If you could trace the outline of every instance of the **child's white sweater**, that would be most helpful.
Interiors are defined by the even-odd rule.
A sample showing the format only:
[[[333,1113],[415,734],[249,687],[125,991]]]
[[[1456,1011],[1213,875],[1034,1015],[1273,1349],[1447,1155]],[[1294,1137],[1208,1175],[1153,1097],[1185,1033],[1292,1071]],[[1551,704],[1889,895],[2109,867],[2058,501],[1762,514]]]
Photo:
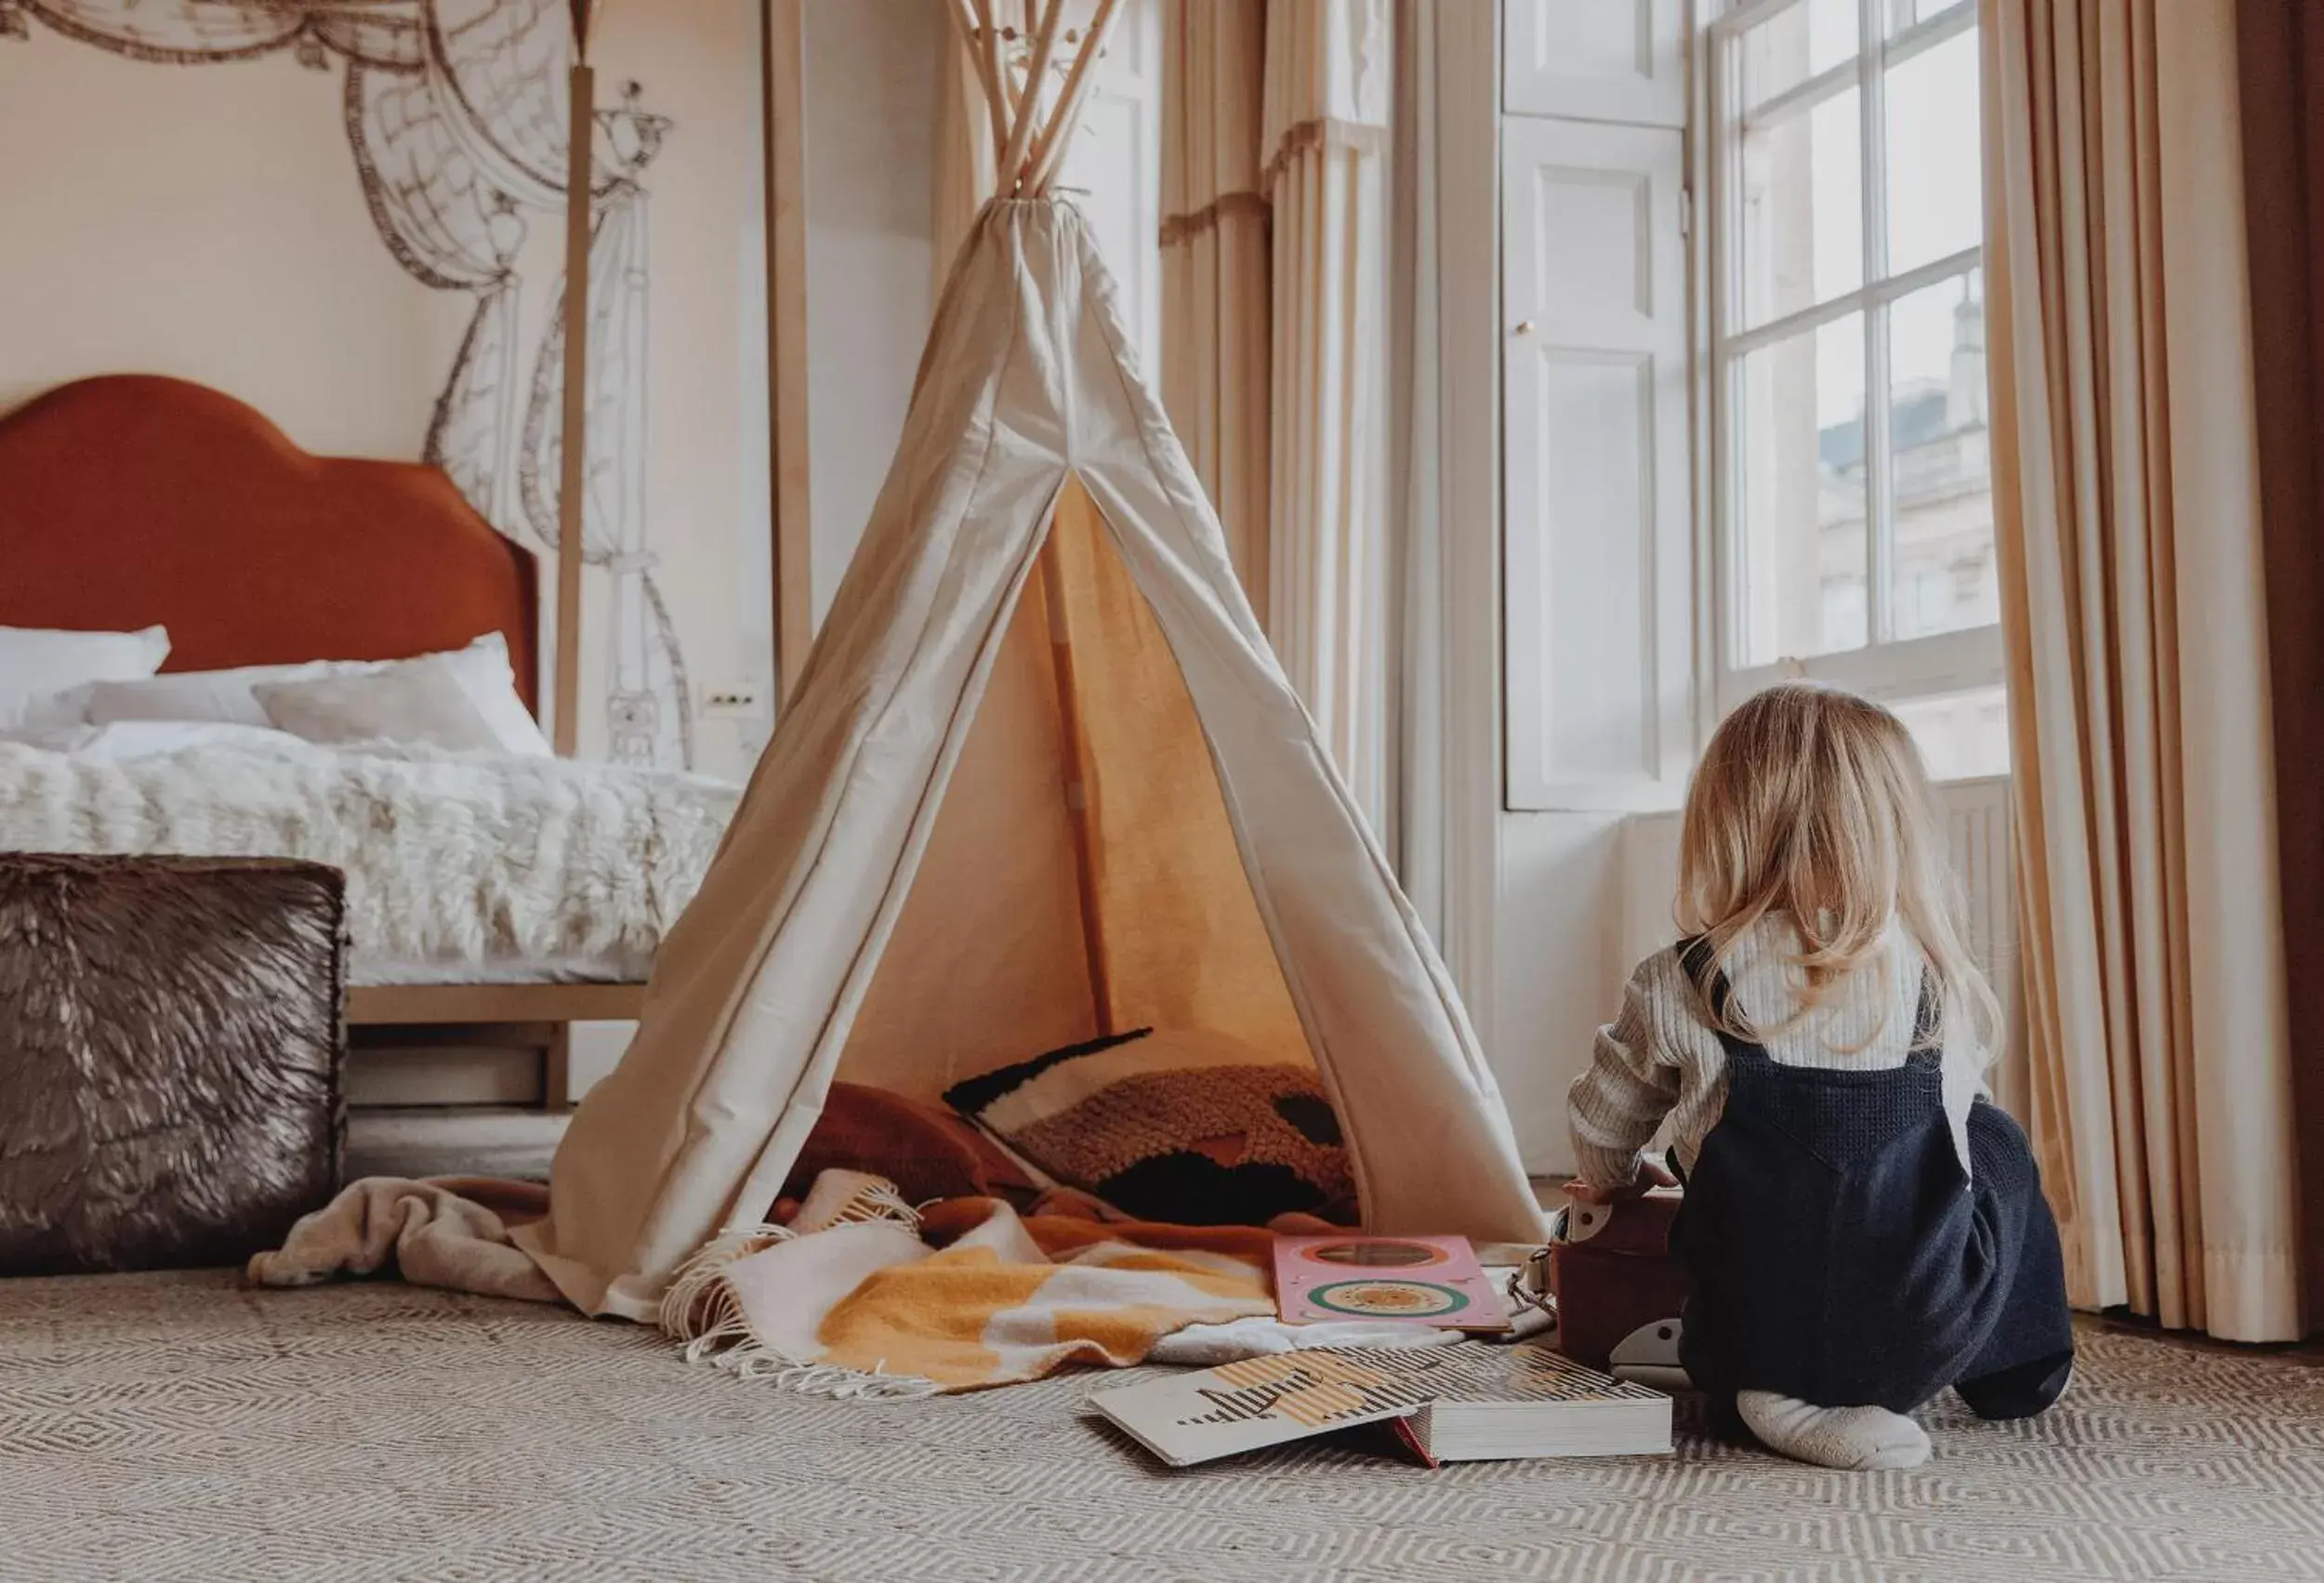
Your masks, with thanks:
[[[1640,1153],[1668,1120],[1682,1167],[1691,1171],[1703,1141],[1721,1117],[1726,1094],[1726,1058],[1703,999],[1672,946],[1642,962],[1631,977],[1619,1018],[1598,1034],[1592,1066],[1569,1091],[1569,1121],[1579,1177],[1597,1187],[1620,1187],[1635,1179]],[[1775,1061],[1788,1065],[1829,1068],[1894,1068],[1905,1063],[1913,1040],[1925,956],[1908,928],[1894,924],[1883,942],[1884,972],[1869,965],[1836,989],[1820,1009],[1785,1028],[1799,1006],[1798,934],[1788,917],[1770,916],[1742,936],[1725,965],[1738,1011]],[[1967,1120],[1973,1102],[1985,1091],[1986,1055],[1970,1036],[1961,1008],[1948,1006],[1944,1021],[1943,1092],[1957,1151],[1968,1170]]]

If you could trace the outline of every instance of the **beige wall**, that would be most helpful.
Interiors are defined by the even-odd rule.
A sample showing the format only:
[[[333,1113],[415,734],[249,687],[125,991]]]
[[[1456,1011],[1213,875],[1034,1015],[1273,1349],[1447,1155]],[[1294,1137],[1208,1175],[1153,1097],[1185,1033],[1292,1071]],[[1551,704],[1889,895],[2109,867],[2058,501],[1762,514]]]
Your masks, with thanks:
[[[324,452],[416,456],[435,395],[468,317],[468,298],[418,286],[384,248],[365,209],[345,136],[337,134],[340,74],[302,69],[287,55],[231,66],[168,67],[132,61],[34,26],[29,41],[0,46],[0,402],[11,407],[56,383],[99,372],[165,372],[217,386],[268,412],[299,444]]]
[[[932,312],[935,114],[942,51],[954,46],[941,0],[807,0],[802,11],[808,300],[808,401],[813,613],[819,624],[855,547],[893,455]]]
[[[307,70],[286,52],[247,61],[183,66],[142,63],[58,35],[33,20],[29,42],[0,41],[0,408],[71,378],[114,370],[167,372],[219,388],[267,413],[299,444],[324,453],[416,459],[473,304],[467,293],[432,290],[403,271],[382,243],[367,211],[341,117],[344,63]],[[626,77],[642,82],[644,105],[674,123],[643,183],[651,195],[646,518],[659,581],[679,634],[693,700],[697,767],[739,775],[764,728],[753,719],[701,719],[706,694],[739,682],[771,694],[763,283],[757,5],[751,0],[660,0],[610,8],[599,47],[601,104],[614,102]],[[535,211],[522,253],[525,358],[552,303],[559,260],[559,218]],[[583,750],[602,745],[605,656],[591,646]],[[603,611],[606,579],[591,573],[592,609]]]

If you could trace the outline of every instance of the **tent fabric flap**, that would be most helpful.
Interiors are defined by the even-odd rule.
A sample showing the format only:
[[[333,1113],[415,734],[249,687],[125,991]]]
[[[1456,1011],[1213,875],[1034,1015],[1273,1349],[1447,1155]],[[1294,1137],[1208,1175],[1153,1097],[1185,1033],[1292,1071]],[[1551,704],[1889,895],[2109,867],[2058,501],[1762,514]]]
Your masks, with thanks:
[[[762,1220],[838,1075],[927,1096],[961,1075],[1089,1035],[1108,1006],[1118,1026],[1190,1022],[1311,1059],[1338,1111],[1370,1229],[1529,1241],[1541,1224],[1499,1094],[1452,984],[1265,641],[1231,568],[1221,530],[1129,348],[1110,279],[1070,204],[997,199],[982,213],[945,290],[896,458],[816,645],[696,900],[666,938],[629,1051],[577,1111],[552,1167],[550,1215],[519,1241],[584,1311],[648,1320],[673,1269],[724,1229]]]

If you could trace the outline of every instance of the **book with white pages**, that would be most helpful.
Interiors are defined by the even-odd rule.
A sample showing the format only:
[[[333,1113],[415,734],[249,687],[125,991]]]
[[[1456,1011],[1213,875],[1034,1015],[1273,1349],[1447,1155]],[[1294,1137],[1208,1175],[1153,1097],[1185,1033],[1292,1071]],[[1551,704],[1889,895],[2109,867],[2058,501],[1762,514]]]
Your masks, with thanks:
[[[1089,1404],[1164,1461],[1185,1466],[1369,1423],[1387,1422],[1408,1450],[1428,1462],[1532,1458],[1657,1454],[1671,1450],[1671,1398],[1581,1365],[1541,1345],[1490,1346],[1472,1342],[1414,1349],[1317,1349],[1250,1358],[1211,1369],[1093,1392]]]

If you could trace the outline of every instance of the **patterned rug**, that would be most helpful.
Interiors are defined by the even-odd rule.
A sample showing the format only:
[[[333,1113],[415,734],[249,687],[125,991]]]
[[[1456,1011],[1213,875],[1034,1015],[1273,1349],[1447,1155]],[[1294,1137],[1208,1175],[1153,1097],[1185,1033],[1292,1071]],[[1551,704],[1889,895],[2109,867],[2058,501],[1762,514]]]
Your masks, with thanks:
[[[684,1365],[654,1336],[548,1310],[377,1285],[259,1294],[204,1274],[0,1283],[0,1576],[7,1579],[338,1580],[587,1579],[1857,1579],[2317,1578],[2324,1576],[2324,1368],[2295,1359],[2193,1350],[2134,1335],[2093,1331],[2067,1404],[2030,1425],[1982,1426],[1949,1405],[1932,1414],[1937,1458],[1913,1473],[1840,1475],[1693,1442],[1672,1458],[1464,1465],[1432,1473],[1348,1447],[1299,1448],[1171,1474],[1080,1415],[1089,1374],[950,1400],[865,1406],[813,1402]]]

